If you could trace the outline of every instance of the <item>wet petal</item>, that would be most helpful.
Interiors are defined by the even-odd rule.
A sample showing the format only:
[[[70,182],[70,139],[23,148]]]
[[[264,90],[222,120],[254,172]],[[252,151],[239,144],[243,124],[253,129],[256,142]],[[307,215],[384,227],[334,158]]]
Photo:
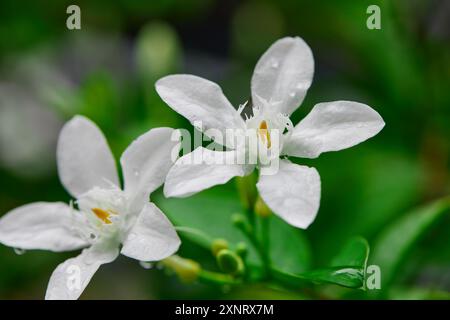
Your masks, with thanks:
[[[95,187],[109,187],[113,184],[120,187],[119,180],[114,158],[103,134],[97,126],[90,120],[81,116],[76,116],[65,125],[60,133],[57,150],[57,158],[59,175],[63,185],[75,198]]]
[[[278,173],[271,175],[261,175],[257,185],[258,190],[263,200],[273,212],[279,216],[288,223],[299,228],[306,229],[314,220],[317,214],[320,203],[320,177],[316,169],[305,166],[294,164],[286,160],[281,160]]]
[[[273,102],[280,113],[286,114],[290,114],[298,108],[302,102],[312,82],[314,70],[314,59],[310,48],[301,38],[297,37],[293,38],[287,37],[277,41],[262,55],[255,68],[251,83],[253,102],[258,101],[258,97],[263,98],[264,100]]]

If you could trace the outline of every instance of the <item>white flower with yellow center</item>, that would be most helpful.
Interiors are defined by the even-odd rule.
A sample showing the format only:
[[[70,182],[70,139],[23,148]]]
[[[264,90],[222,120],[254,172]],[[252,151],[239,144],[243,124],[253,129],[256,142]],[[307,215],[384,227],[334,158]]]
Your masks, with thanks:
[[[116,164],[105,138],[97,126],[89,120],[77,115],[63,127],[59,138],[57,152],[58,169],[61,182],[70,194],[77,199],[73,204],[38,202],[17,208],[8,213],[0,219],[0,243],[23,250],[39,249],[60,252],[85,248],[81,254],[60,264],[52,274],[47,288],[46,299],[77,299],[81,294],[98,268],[103,264],[112,262],[121,254],[140,261],[158,261],[175,253],[180,245],[180,241],[174,227],[161,211],[149,199],[149,194],[162,185],[168,171],[172,164],[171,153],[178,143],[170,140],[174,129],[168,128],[159,128],[151,130],[134,141],[126,150],[120,159],[124,180],[124,189],[120,188]]]
[[[320,204],[320,176],[314,168],[295,164],[286,159],[279,159],[279,156],[291,156],[309,158],[316,158],[323,152],[341,150],[355,145],[377,134],[384,127],[384,121],[377,112],[365,104],[348,101],[339,101],[317,104],[308,115],[294,127],[289,118],[290,114],[298,108],[311,84],[314,70],[314,62],[311,50],[303,40],[297,37],[279,39],[265,52],[256,65],[251,82],[252,109],[253,115],[245,121],[241,115],[242,108],[236,110],[227,99],[218,85],[212,82],[193,75],[173,75],[162,78],[156,84],[156,90],[164,101],[173,109],[188,119],[195,126],[201,120],[201,129],[204,134],[214,139],[218,131],[225,138],[229,129],[239,132],[255,131],[264,152],[257,151],[258,162],[232,163],[214,162],[213,159],[239,159],[240,154],[252,155],[253,150],[238,144],[229,139],[215,139],[216,142],[227,147],[227,151],[211,150],[199,147],[191,153],[180,158],[169,172],[164,187],[165,195],[171,197],[184,197],[216,185],[225,183],[235,176],[246,176],[257,166],[261,172],[257,187],[262,198],[272,211],[287,222],[297,227],[307,228],[315,219]],[[264,174],[264,169],[275,160],[280,162],[275,173]],[[187,161],[191,157],[204,159],[201,163]]]

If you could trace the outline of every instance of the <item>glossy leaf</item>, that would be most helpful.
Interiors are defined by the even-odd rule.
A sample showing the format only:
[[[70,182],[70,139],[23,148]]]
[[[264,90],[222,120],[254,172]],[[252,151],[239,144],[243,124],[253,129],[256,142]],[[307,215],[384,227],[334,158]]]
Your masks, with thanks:
[[[382,288],[384,288],[393,282],[402,264],[406,261],[408,253],[421,237],[442,217],[450,212],[450,198],[444,198],[416,210],[402,217],[391,224],[381,233],[375,242],[373,254],[369,263],[378,265],[380,267],[382,276]]]
[[[365,239],[361,237],[355,237],[349,240],[338,255],[332,261],[331,265],[336,267],[343,266],[349,266],[357,268],[365,268],[369,254],[370,249],[369,245]]]

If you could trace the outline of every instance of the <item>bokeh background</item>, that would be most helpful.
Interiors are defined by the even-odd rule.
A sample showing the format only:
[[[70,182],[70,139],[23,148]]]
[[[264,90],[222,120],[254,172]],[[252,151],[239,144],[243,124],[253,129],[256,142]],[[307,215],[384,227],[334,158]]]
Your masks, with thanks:
[[[300,0],[270,1],[159,0],[151,1],[126,0],[108,1],[24,1],[2,0],[0,6],[0,216],[20,205],[35,201],[70,201],[69,196],[58,181],[55,158],[55,145],[61,125],[75,114],[87,115],[102,128],[117,158],[135,137],[154,127],[166,126],[192,129],[188,122],[165,105],[156,94],[153,82],[169,73],[192,73],[219,83],[232,103],[237,106],[249,98],[251,75],[258,58],[275,40],[284,36],[300,36],[311,46],[315,60],[314,81],[301,108],[292,115],[295,124],[317,103],[335,100],[356,100],[374,107],[384,118],[386,126],[379,135],[359,146],[341,152],[322,154],[319,159],[297,161],[317,168],[322,178],[322,201],[317,219],[307,231],[297,230],[275,221],[273,228],[273,258],[280,266],[292,271],[325,266],[351,236],[361,235],[367,238],[371,247],[370,262],[382,265],[383,290],[367,292],[326,285],[288,290],[268,284],[262,284],[233,288],[181,283],[176,277],[156,268],[146,269],[133,260],[122,257],[112,264],[102,267],[83,294],[82,299],[230,298],[344,299],[348,298],[429,299],[450,297],[450,220],[447,209],[434,209],[432,203],[449,195],[450,109],[450,2],[443,0],[366,0],[312,1]],[[184,200],[164,199],[160,191],[153,198],[175,223],[205,230],[213,237],[224,237],[234,244],[244,238],[229,223],[231,214],[241,211],[235,184],[229,183]],[[0,245],[0,299],[43,299],[50,274],[58,264],[77,253],[61,254],[37,251],[22,252]],[[214,270],[215,264],[209,251],[186,238],[180,253]],[[368,30],[366,7],[375,3],[381,7],[381,30]],[[81,7],[81,30],[68,30],[66,9],[72,3]],[[431,208],[417,213],[416,209],[431,204]]]

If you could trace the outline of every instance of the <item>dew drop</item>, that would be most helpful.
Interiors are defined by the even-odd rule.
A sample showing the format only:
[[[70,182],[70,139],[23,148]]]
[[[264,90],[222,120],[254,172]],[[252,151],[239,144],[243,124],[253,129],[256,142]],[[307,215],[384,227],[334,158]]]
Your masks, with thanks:
[[[25,254],[26,251],[23,249],[18,248],[14,248],[14,252],[18,255],[22,255]]]
[[[291,97],[295,97],[296,96],[296,92],[292,91],[294,92],[290,92],[289,95]]]
[[[141,267],[147,270],[152,269],[154,266],[154,264],[150,262],[139,261],[141,262],[139,262],[141,266]]]
[[[271,64],[271,67],[276,69],[277,68],[279,67],[279,62],[275,60],[273,60]]]
[[[139,170],[135,168],[134,170],[133,168],[133,173],[135,177],[138,177],[140,175],[140,171]]]
[[[96,238],[96,235],[92,233],[91,233],[89,237],[91,238],[89,239],[93,239],[92,240]]]

